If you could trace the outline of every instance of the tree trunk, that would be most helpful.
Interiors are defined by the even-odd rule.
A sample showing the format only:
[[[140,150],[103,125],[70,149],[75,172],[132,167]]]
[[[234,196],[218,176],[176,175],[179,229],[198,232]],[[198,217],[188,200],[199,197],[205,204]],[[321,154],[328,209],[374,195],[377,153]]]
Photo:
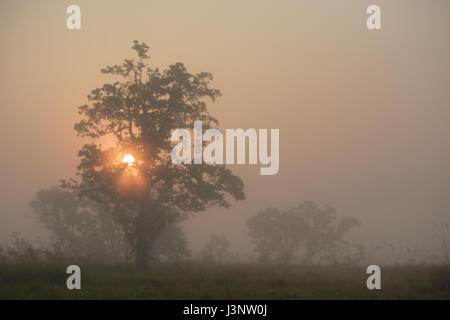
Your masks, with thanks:
[[[145,237],[138,235],[135,255],[135,268],[137,272],[146,272],[148,267],[148,245]]]
[[[144,198],[139,208],[138,216],[135,222],[136,241],[135,254],[135,268],[137,272],[146,272],[148,267],[148,253],[149,249],[148,224],[148,206]]]
[[[144,196],[151,192],[148,191],[144,193],[140,203],[138,215],[135,221],[136,242],[135,253],[135,266],[137,272],[146,272],[148,267],[149,259],[149,252],[155,240],[165,226],[167,222],[164,217],[160,207]]]

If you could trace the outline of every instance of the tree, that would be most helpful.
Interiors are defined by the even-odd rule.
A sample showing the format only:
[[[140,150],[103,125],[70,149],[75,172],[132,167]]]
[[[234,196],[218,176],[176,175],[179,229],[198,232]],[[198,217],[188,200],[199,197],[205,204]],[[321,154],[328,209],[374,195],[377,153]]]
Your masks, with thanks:
[[[226,258],[230,244],[226,237],[222,235],[213,234],[208,241],[205,246],[201,253],[204,261],[211,263],[221,263]]]
[[[293,262],[297,253],[304,252],[303,263],[310,264],[316,259],[320,261],[327,261],[331,263],[336,263],[338,258],[338,253],[342,253],[346,243],[342,237],[351,229],[359,225],[359,222],[353,218],[344,218],[338,221],[336,217],[336,210],[329,206],[322,208],[313,202],[309,201],[301,204],[297,207],[286,211],[281,211],[278,209],[268,208],[260,212],[247,220],[247,225],[250,231],[250,235],[253,239],[256,245],[256,250],[259,255],[260,262],[278,262],[289,264]]]
[[[163,228],[181,214],[189,214],[201,211],[212,205],[229,207],[229,200],[227,194],[238,200],[244,199],[243,182],[222,165],[193,164],[179,165],[172,163],[170,153],[173,144],[170,140],[172,129],[191,127],[194,120],[202,120],[204,130],[218,126],[218,121],[209,114],[205,99],[209,98],[213,101],[220,96],[220,91],[209,87],[213,75],[205,72],[190,74],[182,63],[175,63],[163,71],[148,66],[149,48],[146,44],[135,41],[132,48],[137,54],[136,59],[125,59],[124,64],[107,67],[101,71],[119,79],[114,82],[106,84],[92,91],[88,98],[88,104],[79,107],[79,112],[84,118],[74,126],[79,136],[93,138],[94,142],[84,145],[79,153],[80,159],[78,174],[81,178],[80,195],[96,202],[111,205],[115,219],[122,227],[131,245],[135,250],[136,270],[146,271],[149,248]],[[97,140],[107,136],[114,137],[115,146],[103,149]],[[126,154],[131,154],[136,162],[127,164],[121,161]]]
[[[159,261],[161,260],[174,262],[184,260],[190,257],[190,251],[188,247],[188,242],[184,233],[182,229],[177,223],[181,221],[176,221],[171,223],[166,225],[166,226],[151,245],[149,254],[151,259]]]
[[[58,248],[58,253],[64,257],[73,257],[94,260],[98,262],[117,262],[125,259],[127,252],[127,244],[124,238],[123,232],[112,219],[111,214],[111,208],[100,203],[93,202],[88,199],[80,198],[77,193],[76,185],[71,185],[70,189],[66,183],[63,188],[57,187],[38,191],[34,198],[30,203],[33,212],[37,214],[40,222],[49,230],[54,241],[53,245]]]
[[[74,258],[106,263],[126,262],[129,258],[131,249],[120,226],[113,219],[110,208],[98,203],[78,197],[76,185],[64,183],[62,187],[39,190],[30,204],[31,208],[38,216],[39,220],[51,233],[53,254],[65,258]],[[190,257],[187,240],[179,224],[181,218],[171,223],[166,225],[149,249],[149,256],[154,260],[176,261]]]

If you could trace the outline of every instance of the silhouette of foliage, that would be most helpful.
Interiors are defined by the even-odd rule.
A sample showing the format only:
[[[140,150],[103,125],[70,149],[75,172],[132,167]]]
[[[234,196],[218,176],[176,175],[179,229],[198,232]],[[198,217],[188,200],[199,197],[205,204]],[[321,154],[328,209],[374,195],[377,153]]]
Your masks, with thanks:
[[[128,262],[132,251],[122,229],[113,219],[111,208],[103,204],[79,197],[76,188],[56,188],[40,190],[30,203],[31,208],[37,215],[40,221],[51,233],[51,248],[34,246],[29,252],[46,249],[47,256],[52,252],[60,258],[76,258],[80,260],[105,263],[117,263]],[[172,261],[184,259],[190,255],[186,239],[182,230],[178,225],[181,220],[167,224],[149,249],[149,256],[155,260],[162,258],[168,261]],[[16,237],[14,243],[16,249],[25,248],[26,240]],[[22,252],[26,251],[21,249],[15,251]],[[32,248],[31,243],[28,247]]]
[[[213,234],[208,241],[205,246],[201,253],[202,257],[205,262],[214,263],[219,263],[223,262],[226,257],[227,257],[230,244],[228,240],[225,236],[221,235]]]
[[[247,226],[256,245],[256,251],[261,262],[279,262],[287,264],[292,263],[298,254],[303,253],[302,263],[307,264],[319,262],[337,263],[346,245],[343,236],[350,230],[360,224],[355,218],[344,218],[337,222],[335,209],[331,207],[322,208],[313,202],[309,201],[301,204],[295,208],[285,211],[273,208],[267,208],[247,220]],[[345,256],[346,259],[355,259],[363,254],[362,247],[357,247],[357,252],[351,254],[356,256]]]
[[[182,63],[175,63],[163,71],[148,66],[149,49],[146,44],[135,41],[132,48],[137,54],[136,59],[126,59],[122,64],[107,67],[101,71],[119,79],[94,90],[88,96],[89,103],[78,108],[83,119],[74,126],[79,136],[93,138],[95,142],[84,145],[79,153],[80,159],[78,174],[81,178],[80,195],[96,202],[111,205],[114,218],[122,227],[130,243],[136,252],[136,269],[145,271],[147,264],[147,253],[151,244],[164,227],[183,213],[188,214],[201,211],[213,205],[229,207],[229,200],[227,194],[238,200],[244,199],[243,184],[240,178],[236,177],[224,165],[177,165],[172,163],[170,154],[173,144],[170,140],[172,130],[178,128],[190,128],[195,120],[202,120],[204,129],[218,126],[218,121],[208,113],[205,97],[213,101],[220,96],[220,91],[209,87],[212,75],[206,72],[190,74]],[[103,149],[97,140],[103,137],[112,137],[115,141],[115,146]],[[121,157],[126,154],[132,154],[136,160],[135,164],[131,167],[121,161]]]

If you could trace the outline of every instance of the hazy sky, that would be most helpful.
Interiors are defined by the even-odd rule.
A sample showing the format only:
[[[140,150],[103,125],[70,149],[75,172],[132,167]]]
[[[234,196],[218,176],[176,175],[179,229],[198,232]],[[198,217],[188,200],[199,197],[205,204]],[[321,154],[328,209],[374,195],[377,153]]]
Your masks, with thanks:
[[[373,241],[387,240],[414,244],[431,241],[433,237],[433,221],[450,219],[450,173],[449,167],[450,73],[450,1],[366,1],[360,0],[210,1],[137,1],[105,0],[47,1],[1,1],[0,8],[0,64],[1,146],[0,241],[5,241],[14,230],[33,234],[39,230],[30,213],[27,204],[37,190],[57,185],[59,179],[74,177],[78,148],[87,141],[77,138],[72,126],[78,120],[77,107],[85,103],[88,92],[110,80],[98,71],[105,66],[118,63],[132,55],[130,48],[134,39],[144,41],[150,46],[153,66],[164,67],[181,60],[191,72],[209,71],[215,76],[213,85],[222,91],[223,97],[210,106],[210,112],[219,119],[221,128],[280,128],[280,170],[277,176],[259,176],[258,166],[237,166],[232,169],[244,179],[247,200],[235,204],[229,209],[215,209],[199,214],[185,225],[195,249],[213,232],[226,234],[236,248],[247,244],[245,218],[270,205],[286,209],[308,200],[335,206],[340,214],[358,217],[364,224],[358,233]],[[80,5],[82,12],[82,30],[67,31],[65,10],[70,3]],[[377,3],[382,9],[382,30],[370,31],[366,28],[366,7]]]

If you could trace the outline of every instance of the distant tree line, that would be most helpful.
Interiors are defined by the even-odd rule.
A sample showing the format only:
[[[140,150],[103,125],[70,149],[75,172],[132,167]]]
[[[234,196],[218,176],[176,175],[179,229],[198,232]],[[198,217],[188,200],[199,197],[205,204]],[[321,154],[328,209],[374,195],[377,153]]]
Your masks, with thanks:
[[[296,262],[303,264],[350,264],[355,263],[364,257],[364,250],[362,246],[352,244],[346,241],[344,236],[352,229],[360,225],[359,221],[353,218],[343,218],[338,221],[336,210],[328,206],[322,208],[312,201],[307,201],[294,208],[284,211],[274,208],[268,208],[258,213],[253,217],[247,220],[250,235],[253,240],[258,258],[260,262],[289,264]]]
[[[72,261],[108,264],[134,264],[135,254],[121,224],[117,222],[109,207],[78,196],[76,183],[64,182],[61,186],[38,191],[29,205],[40,223],[50,232],[49,240],[45,241],[38,239],[32,242],[27,240],[18,233],[12,233],[12,244],[6,248],[0,247],[0,263],[16,262],[21,263],[41,261]],[[254,253],[245,262],[252,263],[257,262],[267,264],[330,265],[350,266],[369,260],[372,255],[382,249],[401,250],[388,243],[380,244],[369,250],[358,244],[348,241],[350,231],[361,225],[358,220],[348,217],[338,218],[336,210],[329,206],[320,206],[310,200],[290,209],[284,210],[269,207],[257,213],[245,221],[254,247]],[[147,258],[152,262],[177,262],[195,260],[191,255],[186,235],[182,229],[180,216],[162,230],[148,251]],[[200,252],[199,258],[207,264],[242,263],[241,257],[231,252],[231,244],[225,235],[212,234]],[[405,260],[405,264],[450,264],[449,228],[447,223],[440,222],[435,225],[436,234],[441,241],[441,247],[432,252],[428,259],[407,247],[405,253],[410,260]]]

